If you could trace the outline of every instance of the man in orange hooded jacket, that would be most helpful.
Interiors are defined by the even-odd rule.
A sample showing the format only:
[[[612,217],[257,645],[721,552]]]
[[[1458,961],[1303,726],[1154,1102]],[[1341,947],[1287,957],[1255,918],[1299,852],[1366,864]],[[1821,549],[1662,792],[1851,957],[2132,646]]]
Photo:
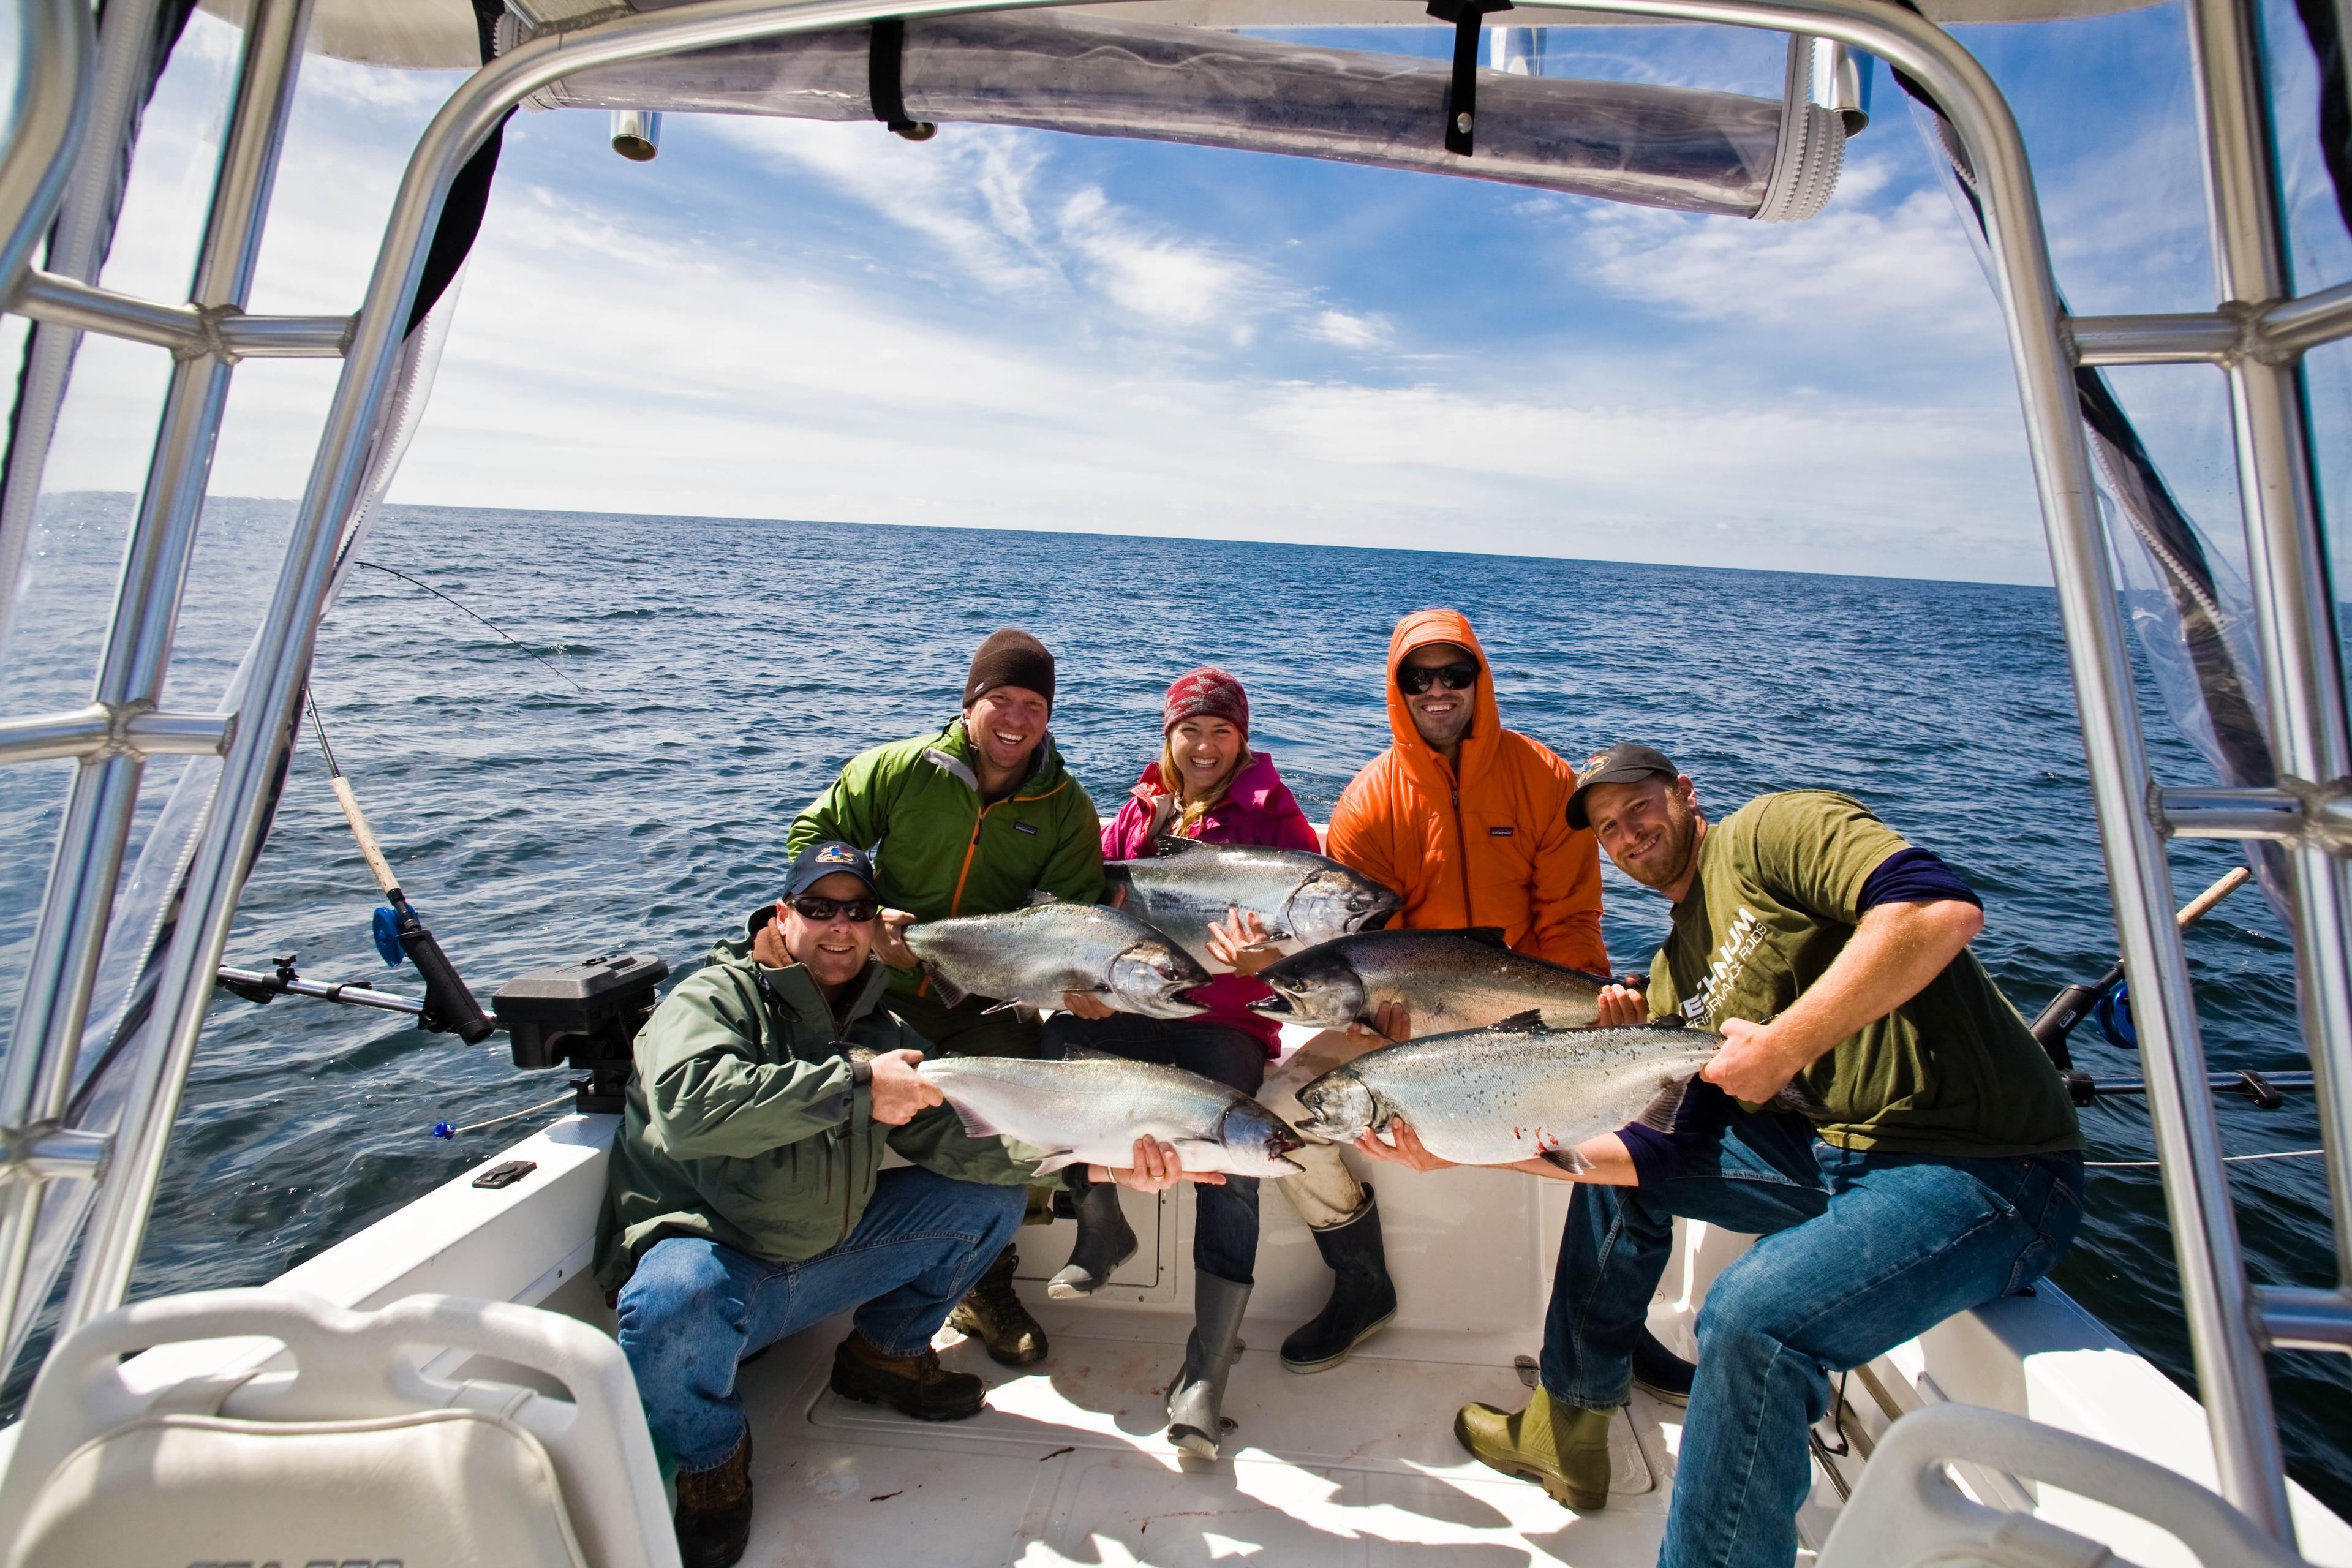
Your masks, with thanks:
[[[1597,845],[1591,832],[1569,827],[1565,809],[1577,780],[1569,764],[1538,742],[1502,727],[1486,654],[1465,616],[1448,609],[1426,609],[1405,616],[1391,636],[1386,698],[1393,743],[1360,772],[1340,797],[1327,833],[1329,856],[1399,891],[1404,902],[1394,924],[1423,929],[1499,928],[1510,947],[1530,956],[1605,975],[1610,968],[1601,930],[1601,888]],[[1306,1170],[1276,1184],[1309,1226],[1336,1281],[1329,1304],[1284,1342],[1282,1360],[1294,1372],[1316,1372],[1338,1364],[1394,1316],[1396,1308],[1372,1195],[1349,1172],[1337,1146],[1318,1143],[1292,1155]],[[1307,1044],[1265,1087],[1265,1102],[1295,1121],[1306,1113],[1294,1102],[1297,1087],[1383,1042],[1380,1037],[1329,1033]],[[1382,1036],[1410,1037],[1410,1016],[1391,1005],[1378,1021]]]

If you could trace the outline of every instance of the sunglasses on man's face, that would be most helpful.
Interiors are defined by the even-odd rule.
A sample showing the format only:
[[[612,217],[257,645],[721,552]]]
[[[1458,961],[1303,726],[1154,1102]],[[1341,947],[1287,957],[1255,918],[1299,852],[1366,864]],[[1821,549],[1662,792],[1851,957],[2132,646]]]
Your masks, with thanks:
[[[786,902],[806,921],[822,924],[843,915],[855,923],[867,923],[877,919],[880,907],[877,900],[871,898],[841,900],[810,894],[778,902],[778,912],[780,919]]]
[[[1407,695],[1418,695],[1427,692],[1434,682],[1453,690],[1466,690],[1474,685],[1480,672],[1480,666],[1475,661],[1466,659],[1440,666],[1405,666],[1400,669],[1396,678],[1399,689]]]

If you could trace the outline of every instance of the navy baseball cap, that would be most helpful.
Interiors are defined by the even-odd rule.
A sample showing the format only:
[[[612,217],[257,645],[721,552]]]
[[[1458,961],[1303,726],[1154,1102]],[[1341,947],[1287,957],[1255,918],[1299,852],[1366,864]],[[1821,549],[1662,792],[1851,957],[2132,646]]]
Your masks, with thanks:
[[[1622,742],[1605,749],[1588,759],[1566,807],[1566,819],[1571,829],[1588,829],[1591,825],[1583,805],[1586,793],[1596,784],[1635,782],[1650,776],[1663,776],[1670,781],[1679,776],[1677,768],[1661,751],[1639,743]]]
[[[878,891],[870,858],[863,851],[842,841],[819,841],[805,847],[795,859],[787,877],[782,894],[786,899],[796,897],[830,874],[844,873],[851,875],[862,881],[870,895]]]

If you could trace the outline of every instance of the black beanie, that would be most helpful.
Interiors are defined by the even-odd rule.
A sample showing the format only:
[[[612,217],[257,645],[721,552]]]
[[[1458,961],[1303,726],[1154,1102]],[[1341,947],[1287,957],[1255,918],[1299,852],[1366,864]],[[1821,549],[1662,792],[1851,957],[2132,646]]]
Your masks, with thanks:
[[[1016,686],[1038,692],[1051,708],[1055,694],[1055,661],[1053,656],[1035,637],[1022,630],[1008,627],[999,629],[983,641],[971,658],[963,700],[967,708],[990,690],[1003,686]]]

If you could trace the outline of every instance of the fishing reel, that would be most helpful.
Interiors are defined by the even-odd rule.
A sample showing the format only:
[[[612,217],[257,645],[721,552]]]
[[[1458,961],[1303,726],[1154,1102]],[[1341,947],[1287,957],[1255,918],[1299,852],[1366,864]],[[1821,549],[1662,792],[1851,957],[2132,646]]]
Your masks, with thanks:
[[[633,1064],[633,1041],[657,1003],[656,989],[670,972],[665,959],[647,952],[594,957],[574,964],[540,968],[516,976],[493,994],[492,1010],[509,1036],[514,1066],[524,1070],[542,1070],[568,1063],[585,1075],[573,1080],[580,1112],[620,1112]]]

